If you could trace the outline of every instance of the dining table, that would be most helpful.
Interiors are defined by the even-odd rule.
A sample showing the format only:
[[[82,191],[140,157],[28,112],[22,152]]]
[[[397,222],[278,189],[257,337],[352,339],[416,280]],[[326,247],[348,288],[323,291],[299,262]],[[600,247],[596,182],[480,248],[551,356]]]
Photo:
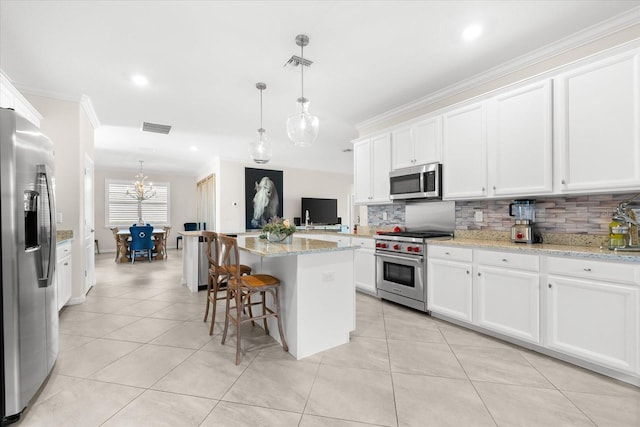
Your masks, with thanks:
[[[129,250],[129,239],[131,236],[129,229],[122,229],[117,232],[118,246],[120,253],[117,261],[121,263],[126,263],[131,260],[128,256]],[[166,258],[166,252],[164,246],[165,229],[154,228],[152,234],[155,246],[155,251],[158,255],[154,259],[162,259]]]

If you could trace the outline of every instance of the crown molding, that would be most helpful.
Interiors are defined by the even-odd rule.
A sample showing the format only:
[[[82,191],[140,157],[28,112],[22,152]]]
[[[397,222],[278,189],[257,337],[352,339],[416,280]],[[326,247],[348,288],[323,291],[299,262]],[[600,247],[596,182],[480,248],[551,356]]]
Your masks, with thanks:
[[[78,97],[64,93],[57,92],[44,90],[36,88],[23,85],[16,84],[16,87],[23,93],[36,96],[51,98],[63,101],[79,102]]]
[[[429,105],[473,88],[490,82],[527,67],[585,45],[640,23],[640,6],[617,16],[577,32],[565,38],[528,53],[467,79],[461,81],[425,96],[387,111],[357,124],[355,126],[359,133],[363,130],[383,123],[393,119],[398,116],[416,111]]]
[[[94,130],[100,128],[100,123],[91,101],[90,97],[84,94],[80,98],[80,104],[83,108],[88,118],[94,129]]]

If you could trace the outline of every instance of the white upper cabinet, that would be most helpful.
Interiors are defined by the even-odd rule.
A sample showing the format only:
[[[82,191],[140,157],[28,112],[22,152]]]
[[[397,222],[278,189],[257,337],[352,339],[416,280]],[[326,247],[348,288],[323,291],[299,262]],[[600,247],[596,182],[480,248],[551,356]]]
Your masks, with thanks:
[[[392,131],[391,154],[392,170],[418,165],[442,161],[441,154],[442,137],[441,126],[441,116],[435,116],[410,126]]]
[[[535,195],[553,192],[552,172],[552,103],[551,80],[546,80],[499,94],[486,100],[445,113],[443,146],[444,156],[444,199],[466,199],[470,198]]]
[[[19,114],[31,122],[38,127],[40,127],[40,121],[42,118],[41,114],[33,107],[11,83],[1,71],[0,74],[0,107],[14,109]]]
[[[489,195],[500,196],[512,196],[545,194],[553,192],[552,171],[552,102],[551,79],[543,81],[498,95],[489,100],[488,117],[488,131]]]
[[[635,49],[563,73],[557,79],[557,137],[559,149],[556,154],[559,162],[557,189],[560,193],[617,190],[628,188],[640,189],[640,89],[639,50]]]
[[[443,190],[445,199],[458,199],[484,197],[487,193],[487,143],[486,120],[486,102],[481,102],[447,112],[443,117]]]
[[[390,203],[389,192],[390,148],[390,134],[384,134],[366,140],[354,142],[354,186],[355,190],[354,203],[363,204]]]

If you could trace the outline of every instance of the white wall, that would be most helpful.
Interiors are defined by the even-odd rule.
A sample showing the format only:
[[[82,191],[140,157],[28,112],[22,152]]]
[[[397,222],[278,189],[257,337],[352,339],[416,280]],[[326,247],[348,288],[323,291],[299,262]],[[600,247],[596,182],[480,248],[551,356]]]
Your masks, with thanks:
[[[169,248],[175,248],[176,243],[177,231],[182,231],[184,222],[196,222],[196,176],[165,175],[150,171],[146,172],[151,182],[170,182],[170,220],[172,229],[170,233],[168,244]],[[94,180],[95,184],[95,238],[99,241],[100,252],[115,252],[115,241],[109,227],[105,223],[105,183],[106,179],[124,180],[134,182],[134,175],[140,171],[135,167],[130,169],[112,169],[96,168]],[[165,224],[153,224],[161,227]]]
[[[211,169],[201,176],[205,176],[211,173],[216,173],[216,226],[214,230],[225,233],[245,232],[245,202],[244,185],[245,167],[279,170],[283,170],[283,190],[284,196],[280,198],[283,205],[283,217],[291,220],[295,217],[301,217],[300,207],[301,197],[333,198],[338,199],[338,214],[342,219],[343,224],[348,224],[350,207],[349,200],[351,196],[353,183],[353,175],[313,171],[294,168],[261,166],[254,163],[241,163],[222,160],[218,159],[211,164]]]
[[[47,97],[25,94],[26,99],[42,114],[41,129],[54,143],[55,151],[55,181],[56,211],[62,214],[62,222],[57,224],[58,229],[72,230],[74,237],[72,244],[72,298],[81,302],[84,297],[84,269],[85,263],[83,247],[84,201],[84,183],[83,178],[85,159],[85,154],[92,158],[94,154],[94,143],[93,128],[82,106],[78,102],[55,99]]]

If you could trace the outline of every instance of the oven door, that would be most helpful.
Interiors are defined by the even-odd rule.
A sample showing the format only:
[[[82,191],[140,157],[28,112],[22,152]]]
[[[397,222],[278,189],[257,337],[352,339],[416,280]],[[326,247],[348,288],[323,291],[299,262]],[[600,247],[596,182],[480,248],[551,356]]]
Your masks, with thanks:
[[[381,290],[401,296],[423,302],[425,301],[425,261],[423,256],[405,256],[390,254],[376,253],[376,287]]]

